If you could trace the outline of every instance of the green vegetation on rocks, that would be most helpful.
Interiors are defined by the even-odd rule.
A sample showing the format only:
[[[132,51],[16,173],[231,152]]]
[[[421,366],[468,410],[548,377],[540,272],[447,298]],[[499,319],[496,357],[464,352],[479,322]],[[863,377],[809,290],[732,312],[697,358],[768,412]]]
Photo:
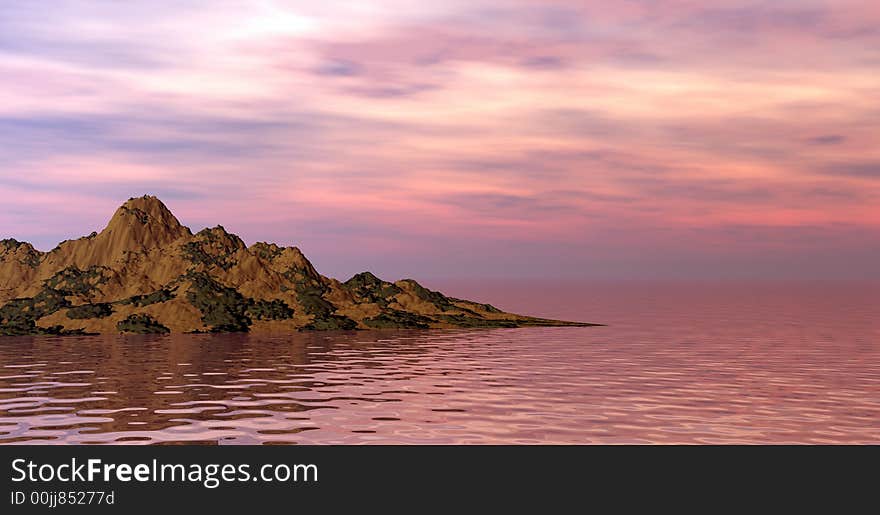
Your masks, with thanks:
[[[293,318],[294,310],[287,305],[284,301],[276,299],[271,301],[261,300],[251,301],[246,310],[247,315],[256,320],[283,320]]]
[[[194,264],[208,266],[206,267],[216,266],[224,270],[228,270],[237,264],[232,255],[239,250],[246,247],[238,236],[227,233],[223,227],[218,225],[217,227],[203,230],[196,234],[193,240],[184,244],[181,249],[185,257]]]
[[[362,272],[354,276],[344,283],[344,286],[363,302],[375,303],[384,308],[393,300],[394,296],[403,291],[392,283],[380,279],[370,272]]]
[[[0,259],[6,254],[19,251],[19,249],[25,249],[21,252],[20,261],[21,263],[33,268],[39,266],[41,258],[41,253],[35,249],[30,243],[22,242],[12,238],[0,240]]]
[[[312,276],[297,268],[291,268],[284,273],[285,277],[294,283],[294,290],[297,296],[297,301],[305,313],[313,316],[312,321],[301,329],[304,330],[351,330],[357,328],[357,323],[346,316],[335,314],[336,307],[322,296],[327,292],[327,286],[319,279]]]
[[[204,272],[190,271],[181,278],[190,281],[191,285],[186,293],[188,302],[201,311],[203,323],[211,327],[211,332],[246,332],[253,321],[248,316],[247,311],[253,301],[240,294],[236,289],[224,286]]]
[[[101,266],[91,266],[84,271],[72,266],[64,269],[54,275],[45,281],[45,285],[49,288],[57,290],[67,295],[77,295],[90,297],[95,289],[100,285],[105,283],[109,280],[105,273],[111,269]]]
[[[157,321],[149,315],[145,314],[132,314],[125,319],[117,323],[117,330],[122,333],[145,334],[166,334],[170,332],[168,328]]]
[[[294,283],[294,290],[297,296],[297,300],[306,314],[323,315],[334,312],[336,308],[322,297],[328,289],[320,280],[303,273],[303,271],[297,268],[291,268],[283,274],[287,279]]]
[[[326,330],[353,330],[357,328],[357,322],[349,318],[342,315],[331,314],[319,318],[316,316],[314,320],[300,329],[303,330],[317,330],[321,331]]]
[[[42,330],[35,325],[36,320],[70,306],[70,302],[66,299],[64,293],[49,287],[44,287],[36,296],[29,298],[14,299],[0,308],[0,335],[41,334]]]
[[[113,313],[111,304],[107,303],[98,303],[94,304],[87,304],[78,306],[74,306],[68,309],[66,316],[71,319],[90,319],[107,317]]]
[[[199,264],[207,266],[217,266],[227,271],[233,265],[228,260],[226,255],[219,256],[208,252],[205,249],[208,245],[200,241],[188,242],[182,246],[182,251],[185,257],[194,264]]]
[[[12,251],[16,250],[20,246],[26,244],[13,238],[7,238],[5,239],[0,239],[0,247],[5,251]]]
[[[430,328],[430,323],[434,321],[427,317],[413,313],[396,310],[391,309],[374,317],[364,319],[364,324],[372,328],[402,328],[425,329]]]
[[[277,245],[263,242],[258,242],[251,247],[251,251],[257,256],[268,261],[272,261],[284,252],[284,248]]]

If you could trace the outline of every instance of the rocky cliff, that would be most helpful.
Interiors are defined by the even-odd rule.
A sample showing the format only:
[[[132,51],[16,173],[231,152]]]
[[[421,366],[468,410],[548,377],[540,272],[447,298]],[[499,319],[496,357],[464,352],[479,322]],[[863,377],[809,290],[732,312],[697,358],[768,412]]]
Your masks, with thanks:
[[[10,239],[0,240],[0,335],[47,334],[207,332],[288,332],[298,330],[339,330],[397,328],[492,327],[590,325],[513,315],[484,304],[448,297],[425,288],[413,280],[385,281],[366,271],[344,282],[321,276],[298,248],[258,242],[249,247],[237,236],[218,226],[193,234],[154,196],[130,199],[116,211],[106,228],[99,233],[63,242],[50,252],[40,252],[30,244]]]

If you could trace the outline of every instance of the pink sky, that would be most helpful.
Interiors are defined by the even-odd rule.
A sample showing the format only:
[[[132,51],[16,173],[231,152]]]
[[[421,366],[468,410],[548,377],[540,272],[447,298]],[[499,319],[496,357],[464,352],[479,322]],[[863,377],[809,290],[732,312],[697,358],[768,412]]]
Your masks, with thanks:
[[[156,193],[193,230],[220,223],[250,243],[263,240],[300,246],[323,274],[344,277],[368,268],[385,277],[755,277],[880,278],[880,3],[873,1],[516,0],[327,2],[283,1],[102,2],[54,1],[52,10],[30,2],[4,2],[0,12],[0,235],[33,242],[43,249],[103,227],[115,207],[129,197]]]

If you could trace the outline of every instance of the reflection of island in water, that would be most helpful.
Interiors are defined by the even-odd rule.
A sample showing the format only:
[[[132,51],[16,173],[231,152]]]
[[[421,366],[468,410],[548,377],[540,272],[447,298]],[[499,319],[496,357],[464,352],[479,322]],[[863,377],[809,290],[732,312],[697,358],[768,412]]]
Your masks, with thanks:
[[[589,324],[507,314],[490,305],[445,296],[408,279],[390,283],[364,271],[343,283],[320,275],[299,249],[260,242],[247,247],[241,239],[219,226],[191,234],[156,197],[132,198],[118,209],[103,232],[64,242],[48,253],[39,252],[29,244],[9,239],[0,241],[0,335],[112,333],[233,332],[288,333],[298,330],[409,329],[472,327],[585,326]]]
[[[303,333],[278,337],[241,334],[144,336],[8,337],[0,354],[4,367],[0,387],[28,384],[19,398],[0,402],[0,443],[138,443],[252,443],[295,440],[296,433],[317,429],[305,411],[332,407],[335,402],[353,403],[362,395],[364,401],[383,402],[386,391],[363,392],[356,388],[374,374],[377,381],[393,364],[387,349],[370,347],[390,338],[406,342],[418,340],[421,331],[399,332],[376,331],[358,333],[334,331]],[[343,371],[334,369],[337,362],[346,362],[348,353],[361,353],[363,371],[342,377]],[[394,360],[407,360],[409,355],[424,353],[416,344],[393,349]],[[12,363],[6,354],[10,350],[20,356],[42,356],[40,360]],[[335,390],[343,383],[347,384],[346,393]]]
[[[447,292],[504,301],[504,307],[568,319],[588,312],[610,323],[604,328],[545,327],[473,329],[303,332],[280,336],[238,333],[187,335],[24,336],[0,338],[0,443],[360,443],[880,443],[880,400],[876,394],[880,373],[880,354],[876,318],[880,287],[863,284],[736,284],[541,283],[541,290],[527,282],[482,283],[440,283]]]

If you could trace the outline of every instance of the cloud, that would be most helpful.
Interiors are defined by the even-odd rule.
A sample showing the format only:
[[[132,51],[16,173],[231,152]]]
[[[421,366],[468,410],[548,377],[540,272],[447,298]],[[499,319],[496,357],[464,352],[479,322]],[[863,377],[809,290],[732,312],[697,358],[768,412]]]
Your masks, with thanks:
[[[800,5],[785,5],[763,4],[720,8],[712,7],[697,10],[689,16],[685,25],[703,30],[718,30],[748,34],[770,30],[780,30],[813,31],[829,21],[829,12],[826,8],[812,5],[807,2]]]
[[[352,77],[362,73],[358,64],[350,61],[330,61],[332,62],[325,63],[316,69],[316,74],[324,76]]]
[[[735,2],[552,0],[453,0],[431,4],[410,0],[384,0],[368,3],[217,0],[208,9],[203,2],[96,2],[64,0],[49,9],[22,1],[0,5],[0,226],[4,233],[49,245],[99,227],[118,202],[137,194],[158,193],[191,225],[224,223],[250,241],[260,239],[301,244],[328,273],[357,271],[370,264],[416,276],[470,270],[494,274],[494,261],[508,274],[573,274],[684,273],[689,268],[719,274],[730,268],[768,272],[795,255],[816,256],[805,271],[835,275],[843,264],[866,265],[864,238],[880,227],[877,138],[880,115],[873,106],[880,91],[880,9],[861,1]],[[822,249],[827,243],[840,249],[837,257]]]
[[[534,56],[521,61],[521,65],[526,68],[541,70],[547,69],[550,70],[555,70],[566,67],[563,59],[555,56]]]
[[[835,145],[840,144],[846,141],[846,137],[841,135],[835,134],[830,134],[828,135],[816,136],[807,140],[809,143],[817,145]]]
[[[309,130],[296,121],[279,122],[229,118],[218,116],[196,116],[187,112],[168,111],[163,113],[155,112],[121,112],[113,114],[51,115],[0,117],[0,135],[8,145],[0,151],[0,159],[40,159],[69,154],[89,155],[106,153],[126,155],[150,161],[160,161],[173,165],[184,165],[192,160],[237,159],[254,156],[267,152],[280,135],[295,136]]]
[[[857,161],[832,163],[821,165],[818,169],[821,173],[834,176],[845,176],[868,179],[880,179],[880,160],[875,161]]]

